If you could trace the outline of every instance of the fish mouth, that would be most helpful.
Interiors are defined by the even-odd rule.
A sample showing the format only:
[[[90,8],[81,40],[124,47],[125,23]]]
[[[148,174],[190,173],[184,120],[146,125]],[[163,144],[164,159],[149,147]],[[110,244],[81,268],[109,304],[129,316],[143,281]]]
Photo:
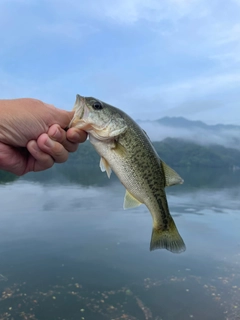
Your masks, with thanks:
[[[74,115],[68,127],[68,128],[73,127],[81,129],[87,132],[91,132],[94,135],[96,135],[96,138],[100,140],[104,140],[110,137],[107,129],[112,120],[112,119],[105,123],[100,126],[96,124],[92,123],[92,122],[89,116],[90,112],[91,112],[87,106],[85,97],[81,96],[78,93],[76,96],[76,100],[73,109],[73,111],[75,111]]]
[[[77,113],[78,118],[81,119],[83,118],[85,112],[84,112],[86,108],[85,107],[86,103],[85,101],[85,97],[81,96],[78,94],[77,93],[76,98],[75,104],[73,109],[75,110],[75,113]]]
[[[73,109],[75,112],[73,117],[69,124],[68,128],[73,127],[81,129],[92,134],[96,139],[101,141],[111,139],[111,131],[110,133],[109,129],[111,126],[111,122],[113,121],[113,117],[110,117],[110,119],[104,123],[98,124],[97,125],[91,117],[91,111],[88,106],[86,102],[86,98],[77,94],[75,103]]]
[[[81,96],[78,93],[76,96],[76,100],[73,109],[73,111],[75,111],[74,115],[68,127],[76,127],[80,128],[86,123],[83,118],[87,118],[89,112],[87,107],[86,109],[85,107],[86,103],[85,102],[85,97]]]

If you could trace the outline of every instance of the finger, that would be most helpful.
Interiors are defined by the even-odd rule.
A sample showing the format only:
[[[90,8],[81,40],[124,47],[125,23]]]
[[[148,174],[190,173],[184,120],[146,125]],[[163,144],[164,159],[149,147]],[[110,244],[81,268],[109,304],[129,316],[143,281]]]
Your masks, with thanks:
[[[67,130],[67,139],[72,142],[75,143],[83,143],[87,138],[87,132],[84,131],[80,129],[76,128],[71,128]]]
[[[52,159],[51,155],[47,154],[41,150],[38,146],[36,141],[34,140],[28,141],[27,148],[32,157],[29,160],[28,167],[26,171],[26,172],[31,171],[35,171],[35,172],[44,170],[48,169],[53,166],[54,162],[53,157]]]
[[[60,163],[65,162],[68,158],[68,152],[61,143],[52,140],[48,135],[49,134],[43,133],[45,134],[40,135],[38,139],[37,140],[37,144],[40,149],[40,150],[49,155],[53,158],[55,162]]]
[[[73,152],[77,150],[78,146],[78,143],[72,142],[71,142],[67,139],[67,135],[66,131],[62,129],[59,125],[55,124],[51,126],[48,131],[48,136],[53,140],[62,144],[65,149],[69,152]]]
[[[25,173],[25,169],[27,165],[28,153],[28,151],[23,148],[15,148],[13,147],[0,142],[0,170],[3,170],[8,171],[19,176],[23,175]]]

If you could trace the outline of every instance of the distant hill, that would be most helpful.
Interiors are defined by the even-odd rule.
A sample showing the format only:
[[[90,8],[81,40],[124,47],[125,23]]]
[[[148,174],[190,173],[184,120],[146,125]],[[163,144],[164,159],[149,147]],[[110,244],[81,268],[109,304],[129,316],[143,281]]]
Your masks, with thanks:
[[[166,126],[182,128],[186,129],[187,128],[199,128],[207,130],[238,130],[240,133],[240,126],[234,125],[223,125],[225,124],[208,125],[201,121],[197,121],[189,120],[183,117],[163,117],[163,118],[156,120],[152,121],[165,126]]]

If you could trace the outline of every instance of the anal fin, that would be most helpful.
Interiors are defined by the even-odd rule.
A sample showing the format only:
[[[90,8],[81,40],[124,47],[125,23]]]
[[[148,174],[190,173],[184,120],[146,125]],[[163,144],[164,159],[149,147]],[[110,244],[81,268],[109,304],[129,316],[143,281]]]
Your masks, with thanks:
[[[127,189],[125,195],[124,199],[124,203],[123,208],[125,209],[137,207],[141,205],[142,203],[140,202],[128,192],[128,191]]]

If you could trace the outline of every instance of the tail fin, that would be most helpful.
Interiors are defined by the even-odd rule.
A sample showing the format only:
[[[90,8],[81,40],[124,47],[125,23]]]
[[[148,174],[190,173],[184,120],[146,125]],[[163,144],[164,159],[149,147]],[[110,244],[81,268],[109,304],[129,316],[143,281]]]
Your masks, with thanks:
[[[183,240],[180,235],[172,218],[170,217],[169,225],[169,229],[167,230],[162,230],[154,228],[153,228],[152,232],[152,236],[150,246],[150,251],[151,251],[164,248],[174,253],[180,253],[186,250],[186,247]]]

